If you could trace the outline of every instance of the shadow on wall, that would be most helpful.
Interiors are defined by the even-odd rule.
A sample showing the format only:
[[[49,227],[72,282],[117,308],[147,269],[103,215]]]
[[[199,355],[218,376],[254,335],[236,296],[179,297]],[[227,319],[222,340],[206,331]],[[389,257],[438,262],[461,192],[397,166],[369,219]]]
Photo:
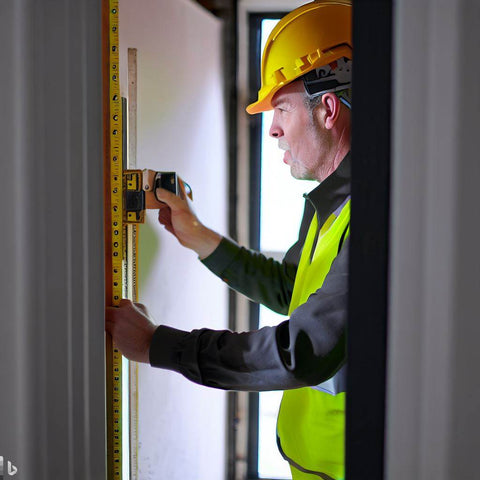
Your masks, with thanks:
[[[143,288],[147,286],[150,282],[150,279],[154,265],[153,259],[156,257],[160,249],[160,237],[158,234],[158,229],[150,223],[152,222],[147,217],[145,223],[139,226],[139,246],[138,250],[139,254],[138,263],[138,273],[139,291],[143,291]]]

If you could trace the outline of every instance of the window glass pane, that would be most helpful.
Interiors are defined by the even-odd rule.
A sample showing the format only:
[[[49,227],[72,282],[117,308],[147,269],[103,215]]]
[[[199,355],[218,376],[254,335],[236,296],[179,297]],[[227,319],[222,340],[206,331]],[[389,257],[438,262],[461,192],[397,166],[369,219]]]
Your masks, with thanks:
[[[259,394],[259,417],[258,434],[259,438],[258,447],[258,472],[259,478],[272,479],[287,479],[291,478],[288,464],[282,457],[278,450],[276,442],[276,421],[282,394],[281,390],[271,392],[263,392]],[[259,320],[260,327],[270,325],[276,325],[286,318],[260,305]]]
[[[276,442],[276,421],[279,407],[282,396],[282,392],[278,391],[262,392],[259,396],[259,444],[258,459],[259,457],[258,472],[259,478],[268,479],[291,479],[289,464],[280,456]]]
[[[293,179],[290,174],[290,167],[283,162],[284,151],[278,149],[278,142],[269,136],[269,130],[273,116],[273,112],[269,111],[262,114],[261,171],[260,220],[260,250],[268,252],[284,252],[296,241],[304,205],[303,194],[312,190],[316,187],[316,182]]]
[[[283,163],[284,152],[278,148],[278,142],[269,136],[269,130],[273,116],[273,111],[262,113],[261,162],[260,228],[260,250],[281,259],[287,249],[296,241],[304,204],[303,193],[309,192],[316,186],[315,182],[294,180],[291,176],[289,167]],[[260,478],[286,479],[291,478],[288,463],[281,457],[276,444],[276,420],[282,392],[264,392],[259,394],[259,433],[258,472]],[[259,326],[276,325],[287,318],[261,306],[259,313]],[[278,20],[262,20],[262,50],[270,32]]]
[[[270,252],[285,252],[296,240],[304,202],[302,194],[311,190],[315,187],[314,182],[294,180],[291,176],[289,167],[283,163],[284,152],[278,148],[278,142],[274,139],[269,137],[269,130],[273,116],[273,111],[262,113],[261,169],[261,189],[260,250]],[[277,19],[266,19],[262,21],[261,44],[262,52],[268,36],[278,21]]]

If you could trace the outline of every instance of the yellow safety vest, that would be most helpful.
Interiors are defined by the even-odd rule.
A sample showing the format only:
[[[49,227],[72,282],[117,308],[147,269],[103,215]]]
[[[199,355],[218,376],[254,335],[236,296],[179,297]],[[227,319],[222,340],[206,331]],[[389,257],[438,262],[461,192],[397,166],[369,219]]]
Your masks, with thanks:
[[[313,478],[343,480],[345,476],[344,459],[345,407],[345,391],[335,395],[309,387],[284,391],[277,422],[278,445],[283,457],[295,468],[291,470],[294,478],[308,478],[311,473]],[[340,244],[349,233],[350,209],[350,198],[322,224],[316,243],[318,227],[317,215],[314,215],[308,231],[297,272],[289,311],[289,315],[300,305],[306,302],[309,296],[321,287],[339,250]]]

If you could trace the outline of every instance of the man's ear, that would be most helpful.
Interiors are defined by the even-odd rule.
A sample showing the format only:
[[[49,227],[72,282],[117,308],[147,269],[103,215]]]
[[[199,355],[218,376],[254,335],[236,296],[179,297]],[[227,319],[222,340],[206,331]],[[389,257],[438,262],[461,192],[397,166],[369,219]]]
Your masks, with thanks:
[[[324,107],[324,124],[326,129],[332,129],[337,121],[340,114],[341,106],[341,102],[337,96],[333,92],[329,92],[322,95],[322,103]]]

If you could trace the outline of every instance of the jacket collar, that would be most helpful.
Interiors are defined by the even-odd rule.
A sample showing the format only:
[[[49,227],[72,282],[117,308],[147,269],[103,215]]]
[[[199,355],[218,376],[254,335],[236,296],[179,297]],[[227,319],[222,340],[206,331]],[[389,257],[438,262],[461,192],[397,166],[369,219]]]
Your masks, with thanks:
[[[351,178],[351,156],[350,151],[344,158],[334,172],[309,193],[304,195],[307,200],[313,205],[319,217],[319,224],[321,225],[331,213],[335,211],[347,198],[350,194]]]

